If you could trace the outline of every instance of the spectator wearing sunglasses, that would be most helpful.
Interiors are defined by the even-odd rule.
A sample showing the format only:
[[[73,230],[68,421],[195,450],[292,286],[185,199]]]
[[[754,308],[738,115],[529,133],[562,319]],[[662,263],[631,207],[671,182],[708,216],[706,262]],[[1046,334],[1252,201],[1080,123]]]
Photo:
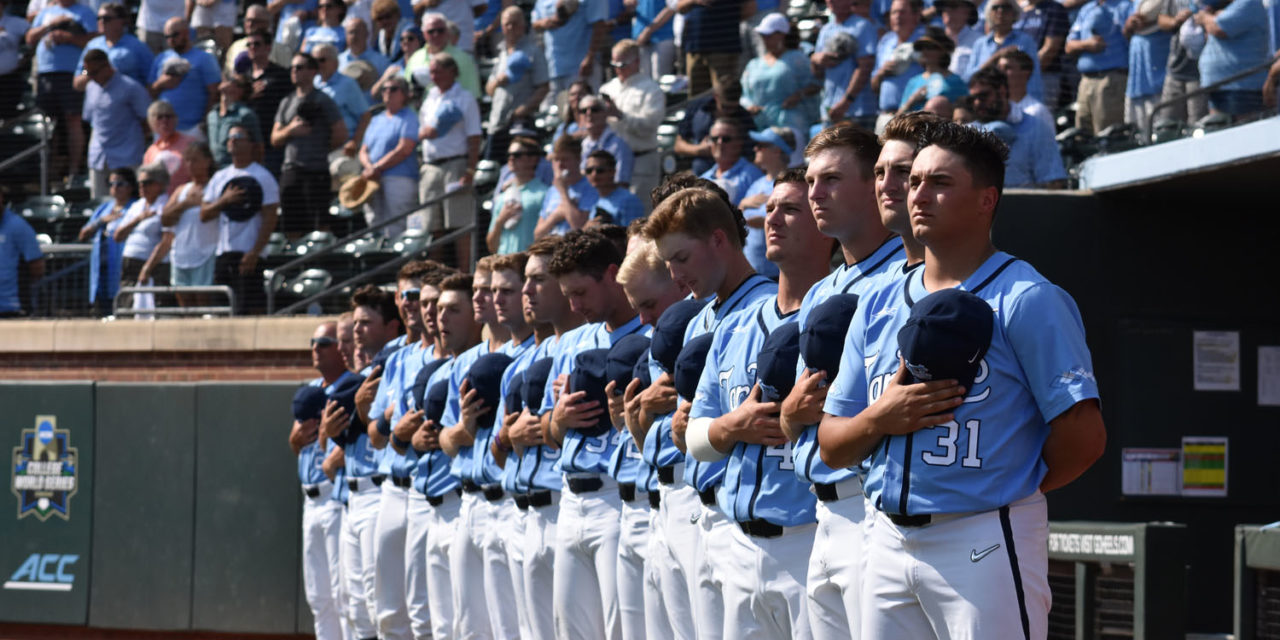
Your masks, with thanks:
[[[154,136],[152,144],[146,149],[142,159],[143,164],[163,163],[170,175],[170,196],[176,187],[190,180],[190,173],[183,160],[184,151],[195,139],[176,130],[176,115],[172,106],[161,99],[152,103],[147,110],[147,121]]]
[[[1038,59],[1038,44],[1033,37],[1024,32],[1014,29],[1014,24],[1021,18],[1022,12],[1016,0],[991,0],[986,6],[986,22],[991,31],[973,43],[973,48],[967,68],[959,75],[967,82],[978,70],[985,68],[994,68],[998,62],[999,54],[1012,49],[1021,50],[1032,58],[1034,65],[1033,72],[1027,88],[1028,93],[1035,96],[1044,95]]]
[[[89,300],[99,316],[109,316],[120,281],[123,243],[115,242],[114,232],[120,221],[135,199],[138,189],[134,170],[127,168],[120,168],[112,171],[108,183],[110,197],[97,208],[79,232],[79,242],[92,242],[92,248],[89,260]],[[1,228],[4,220],[0,220]]]
[[[537,176],[537,168],[543,154],[536,140],[526,137],[514,137],[507,150],[507,163],[511,170],[511,180],[508,187],[495,192],[492,203],[493,214],[486,238],[486,244],[490,252],[496,254],[508,254],[523,251],[533,242],[534,234],[543,202],[550,187]]]
[[[611,65],[618,76],[602,86],[600,92],[606,103],[609,126],[618,133],[634,153],[634,165],[629,183],[631,192],[638,195],[646,213],[651,209],[649,194],[659,183],[661,176],[660,158],[656,148],[657,130],[665,116],[666,97],[658,83],[642,71],[641,49],[634,40],[625,39],[614,45],[611,54]]]
[[[617,183],[615,179],[616,165],[615,158],[607,150],[597,149],[588,154],[584,166],[583,172],[591,185],[600,195],[594,208],[592,218],[601,217],[601,214],[608,214],[610,221],[614,224],[625,228],[633,221],[645,215],[644,208],[637,196]]]
[[[419,119],[413,109],[407,106],[409,98],[407,82],[401,76],[393,76],[381,85],[381,98],[386,107],[384,111],[372,117],[365,132],[359,154],[364,178],[378,182],[380,186],[364,209],[366,222],[371,226],[419,207],[418,180],[419,173],[415,148],[418,141]],[[401,221],[384,229],[383,234],[394,238],[405,229],[405,222]]]
[[[743,152],[745,135],[736,120],[723,118],[715,121],[708,136],[711,142],[714,165],[700,176],[717,184],[728,194],[732,206],[737,207],[750,188],[765,173],[745,158]]]
[[[346,16],[347,11],[346,4],[341,0],[320,0],[317,6],[318,18],[315,24],[306,28],[303,35],[300,50],[314,55],[316,47],[323,44],[332,45],[338,52],[346,49],[346,35],[342,23]]]
[[[605,150],[615,159],[616,169],[615,181],[625,187],[630,184],[634,155],[629,145],[609,125],[607,121],[608,108],[605,101],[601,97],[594,95],[585,95],[578,103],[578,122],[580,130],[586,131],[586,135],[582,141],[582,167],[585,171],[588,157],[595,150]]]
[[[343,121],[347,129],[347,136],[349,140],[356,132],[360,118],[369,109],[370,101],[355,79],[338,72],[339,64],[338,50],[332,45],[322,44],[313,48],[313,55],[318,65],[318,73],[314,79],[315,87],[333,100],[342,116]]]
[[[226,145],[231,127],[242,124],[250,131],[255,145],[261,147],[261,127],[256,114],[245,102],[252,93],[252,86],[246,75],[228,73],[219,86],[219,104],[208,112],[206,123],[210,147],[214,160],[214,171],[230,163],[231,158]],[[261,148],[255,151],[255,157],[261,156]]]
[[[289,70],[272,60],[272,37],[265,29],[251,33],[246,44],[251,63],[247,73],[252,89],[245,102],[256,115],[260,129],[254,140],[269,141],[278,107],[284,97],[294,90]],[[260,163],[269,171],[278,176],[283,160],[284,150],[267,144]],[[220,159],[219,164],[225,166],[225,162]]]
[[[200,215],[202,221],[219,219],[218,245],[215,266],[215,283],[231,286],[235,296],[236,314],[253,313],[265,310],[262,269],[258,259],[264,256],[269,238],[276,227],[280,199],[278,183],[264,167],[254,161],[255,145],[247,127],[236,125],[229,130],[227,146],[232,158],[232,164],[216,172],[205,189]]]
[[[173,18],[166,23],[164,29],[165,38],[170,47],[155,58],[148,78],[150,91],[153,98],[164,99],[172,105],[178,117],[177,129],[200,140],[206,139],[205,134],[200,128],[207,112],[218,100],[217,86],[222,76],[216,59],[206,51],[192,46],[187,22],[180,18]]]
[[[422,32],[425,36],[425,46],[412,54],[408,59],[406,66],[408,77],[425,91],[429,91],[434,83],[429,69],[432,58],[447,52],[454,61],[458,69],[456,82],[475,99],[481,95],[481,87],[476,63],[473,56],[451,42],[451,29],[457,27],[439,13],[429,12],[423,16],[423,27]]]
[[[83,90],[88,82],[87,76],[82,75],[84,64],[84,56],[88,51],[98,49],[106,52],[113,68],[141,83],[145,83],[155,57],[150,49],[132,34],[126,31],[129,15],[123,5],[115,2],[109,2],[100,6],[97,11],[97,18],[100,34],[88,42],[80,58],[73,84],[77,90]]]

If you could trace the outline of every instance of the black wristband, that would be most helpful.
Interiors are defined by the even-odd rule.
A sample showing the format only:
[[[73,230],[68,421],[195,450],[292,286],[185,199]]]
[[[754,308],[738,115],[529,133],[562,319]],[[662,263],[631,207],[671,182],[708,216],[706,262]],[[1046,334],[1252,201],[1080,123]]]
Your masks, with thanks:
[[[385,436],[391,434],[391,425],[389,420],[384,416],[380,416],[376,422],[376,427],[379,433]]]
[[[391,441],[394,447],[398,449],[408,449],[411,447],[411,443],[399,439],[395,434],[391,434]]]

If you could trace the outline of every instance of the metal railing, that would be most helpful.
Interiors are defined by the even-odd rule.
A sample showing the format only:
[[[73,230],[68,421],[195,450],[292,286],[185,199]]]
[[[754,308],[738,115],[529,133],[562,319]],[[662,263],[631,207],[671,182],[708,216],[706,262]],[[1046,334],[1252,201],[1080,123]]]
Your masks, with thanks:
[[[113,315],[120,316],[154,315],[185,316],[218,315],[234,316],[235,295],[231,287],[222,285],[212,286],[137,286],[121,287],[113,300]],[[138,309],[122,306],[122,297],[132,302],[131,295],[136,294],[181,294],[188,293],[195,294],[210,293],[226,295],[227,306],[157,307],[147,309]]]
[[[40,195],[49,195],[49,151],[51,147],[50,140],[50,128],[55,125],[53,119],[47,117],[40,109],[36,108],[23,112],[1,124],[8,126],[21,120],[29,118],[33,114],[40,116],[42,122],[40,142],[19,152],[0,162],[0,172],[17,165],[32,155],[39,154],[40,160]],[[4,99],[16,99],[16,97],[7,97]]]
[[[300,303],[295,303],[277,312],[275,308],[275,299],[278,287],[284,283],[286,271],[301,270],[302,266],[339,251],[348,243],[369,237],[385,228],[424,212],[428,208],[439,204],[450,198],[475,193],[474,187],[468,187],[445,193],[429,200],[415,209],[388,219],[339,239],[328,245],[317,249],[284,264],[265,271],[264,276],[266,291],[267,315],[283,314],[298,307]],[[455,239],[461,235],[457,231],[474,231],[474,224],[427,243],[419,252],[423,251],[441,242],[444,238]],[[350,281],[359,279],[366,274],[360,274],[307,299],[307,303],[328,294],[326,292],[346,286]],[[476,253],[476,238],[472,237],[472,256]],[[380,267],[365,273],[380,273]],[[476,207],[478,212],[480,204],[477,200]]]
[[[1157,103],[1147,117],[1145,132],[1153,132],[1156,115],[1162,110],[1174,105],[1188,101],[1192,98],[1207,94],[1229,83],[1234,82],[1268,69],[1280,59],[1280,53],[1270,58],[1265,62],[1230,76],[1214,84],[1202,87],[1179,96]],[[1152,140],[1146,139],[1143,144],[1150,144]]]

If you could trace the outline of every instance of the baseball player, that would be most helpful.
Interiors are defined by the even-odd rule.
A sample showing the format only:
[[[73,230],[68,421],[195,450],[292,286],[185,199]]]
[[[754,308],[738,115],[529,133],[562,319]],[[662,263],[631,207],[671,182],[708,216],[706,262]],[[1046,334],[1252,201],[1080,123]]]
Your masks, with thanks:
[[[823,466],[817,452],[816,431],[821,415],[819,402],[813,398],[825,392],[823,372],[809,371],[801,355],[797,382],[781,407],[780,425],[791,441],[794,469],[801,481],[811,484],[817,497],[817,528],[806,581],[811,631],[815,638],[850,638],[858,631],[858,593],[863,500],[859,479],[854,469],[831,469]],[[838,124],[817,134],[806,148],[809,199],[818,230],[839,241],[845,264],[817,283],[806,295],[797,319],[802,333],[812,328],[807,318],[833,295],[863,293],[880,274],[900,269],[905,259],[901,240],[883,226],[875,199],[873,169],[881,149],[874,135],[851,124]],[[803,411],[794,408],[801,396],[809,400]]]
[[[291,429],[290,443],[298,457],[298,470],[304,496],[302,540],[304,589],[315,623],[315,635],[319,640],[342,639],[341,582],[339,550],[343,504],[336,497],[332,480],[323,470],[323,464],[333,448],[328,438],[319,438],[319,417],[324,405],[323,400],[338,384],[353,381],[356,376],[347,370],[337,344],[337,327],[335,322],[327,322],[318,326],[311,339],[312,364],[321,375],[307,384],[313,390],[320,390],[319,397],[305,417],[297,415],[295,400],[295,421]]]
[[[571,307],[589,323],[562,337],[545,389],[542,407],[551,441],[561,443],[562,450],[558,465],[565,479],[557,527],[553,609],[557,635],[563,638],[620,638],[621,630],[617,599],[616,559],[621,503],[616,481],[607,475],[607,463],[619,440],[619,433],[607,426],[607,407],[597,401],[587,401],[583,392],[556,391],[557,382],[572,373],[576,356],[586,350],[607,348],[629,334],[648,335],[649,329],[632,309],[615,277],[623,257],[617,245],[603,234],[591,231],[568,232],[557,246],[549,267]],[[603,432],[592,432],[602,421],[606,424]]]
[[[347,514],[343,521],[343,569],[351,622],[358,638],[376,637],[376,603],[374,591],[376,524],[382,478],[378,476],[374,449],[370,446],[367,421],[363,419],[376,396],[383,363],[395,349],[387,344],[399,335],[401,326],[393,295],[370,285],[357,290],[351,298],[357,351],[373,355],[371,363],[361,371],[364,381],[356,393],[355,407],[350,412],[333,401],[327,405],[321,421],[321,432],[344,449],[345,477],[349,491]]]
[[[866,492],[876,511],[866,539],[862,637],[964,637],[1045,638],[1050,595],[1047,577],[1047,511],[1044,493],[1073,481],[1101,455],[1106,437],[1081,319],[1073,299],[1029,266],[991,246],[990,227],[1001,193],[1007,147],[990,133],[951,123],[929,125],[911,170],[909,200],[914,235],[925,247],[925,265],[902,280],[864,295],[850,327],[839,373],[832,382],[819,435],[823,460],[836,469],[869,459]]]
[[[405,417],[410,401],[410,392],[420,370],[428,362],[435,359],[435,336],[426,331],[420,311],[422,277],[438,267],[435,263],[412,261],[402,266],[397,275],[397,304],[406,329],[406,345],[387,357],[376,397],[370,409],[371,423],[369,434],[371,446],[378,450],[378,473],[386,478],[381,485],[381,499],[378,512],[375,555],[375,596],[377,600],[377,623],[380,636],[389,639],[410,638],[412,634],[406,595],[406,558],[405,554],[408,500],[415,463],[406,453],[387,446],[392,427]]]
[[[636,443],[644,441],[648,426],[641,427],[638,420],[626,418],[627,390],[632,406],[638,405],[635,399],[643,384],[641,380],[619,386],[612,380],[606,388],[612,425],[621,430],[621,441],[610,462],[610,473],[622,487],[632,483],[633,489],[619,489],[623,499],[617,570],[619,606],[624,640],[643,638],[671,638],[673,633],[660,587],[660,571],[648,558],[662,558],[670,555],[661,543],[654,544],[651,537],[660,500],[656,468],[643,459]],[[618,271],[617,280],[644,324],[654,327],[665,310],[688,295],[688,291],[671,278],[653,243],[642,239],[623,261]],[[646,372],[648,365],[648,346],[641,355]]]
[[[582,326],[583,316],[573,311],[550,270],[550,262],[562,237],[552,236],[533,242],[528,251],[522,300],[535,323],[552,326],[553,334],[543,339],[525,371],[523,400],[525,407],[509,429],[509,439],[516,455],[516,483],[526,490],[527,509],[523,550],[525,603],[533,639],[550,640],[556,637],[553,616],[548,613],[554,610],[553,593],[555,548],[561,489],[565,481],[555,466],[560,456],[559,448],[549,445],[541,416],[541,404],[545,389],[546,374],[562,345],[571,343],[567,337]],[[531,374],[541,366],[543,372],[541,385]]]
[[[780,268],[777,296],[766,297],[717,326],[693,404],[686,439],[691,456],[710,463],[728,458],[724,480],[717,492],[717,507],[736,524],[718,547],[728,569],[720,575],[724,594],[723,636],[727,638],[755,637],[792,638],[810,636],[804,581],[816,526],[814,495],[794,474],[789,443],[778,425],[776,397],[762,398],[761,382],[757,382],[757,358],[766,339],[778,328],[795,321],[803,299],[811,286],[827,275],[835,243],[819,232],[809,207],[803,169],[793,169],[779,176],[765,206],[766,257]]]
[[[644,235],[654,241],[659,253],[676,280],[687,286],[696,298],[713,300],[687,324],[684,342],[713,331],[725,318],[778,291],[776,283],[754,272],[742,251],[746,230],[740,214],[715,192],[702,187],[679,191],[662,201],[645,223]],[[688,458],[683,469],[660,468],[660,482],[675,485],[672,471],[682,471],[682,484],[662,495],[665,534],[669,548],[678,556],[690,579],[694,621],[698,637],[719,638],[724,616],[720,580],[714,570],[716,555],[707,551],[707,545],[716,544],[727,535],[728,522],[715,506],[715,491],[723,476],[724,461],[709,464]],[[669,431],[674,445],[683,450],[683,427],[688,415],[687,403],[673,414]],[[654,369],[651,373],[656,378],[664,372]]]

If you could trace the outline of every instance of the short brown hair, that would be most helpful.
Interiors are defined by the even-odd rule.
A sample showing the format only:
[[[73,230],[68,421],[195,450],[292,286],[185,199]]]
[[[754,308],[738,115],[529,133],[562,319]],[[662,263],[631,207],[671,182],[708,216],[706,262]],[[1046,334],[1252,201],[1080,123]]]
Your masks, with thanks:
[[[738,235],[740,244],[744,246],[748,235],[745,219],[741,212],[732,202],[727,192],[718,184],[713,181],[700,177],[688,171],[681,171],[667,177],[664,181],[652,190],[650,196],[655,209],[664,201],[672,195],[686,188],[701,188],[716,194],[733,211],[735,219],[738,225]]]
[[[851,123],[843,122],[824,129],[812,138],[805,148],[805,156],[808,160],[818,153],[829,149],[846,148],[852,151],[865,179],[871,177],[882,146],[873,133]]]
[[[579,272],[600,281],[610,265],[617,266],[621,264],[623,256],[614,242],[605,235],[595,231],[575,230],[564,235],[550,261],[549,268],[550,273],[557,277]]]
[[[581,142],[577,139],[568,135],[563,135],[553,143],[553,153],[559,153],[566,152],[581,156],[582,148]]]
[[[371,17],[376,20],[380,19],[392,14],[402,17],[398,2],[395,0],[374,0],[371,9]]]
[[[941,118],[932,112],[922,111],[915,111],[898,115],[888,122],[880,138],[881,145],[889,141],[894,140],[910,143],[919,148],[922,137],[928,125],[941,122]]]
[[[517,253],[504,254],[496,256],[491,265],[494,272],[499,271],[513,271],[522,281],[524,278],[524,272],[528,259],[528,254],[524,252],[515,252]]]
[[[712,236],[715,230],[721,230],[736,247],[742,247],[734,212],[718,195],[706,189],[697,187],[681,190],[662,201],[648,218],[645,224],[644,232],[646,237],[655,241],[671,233],[684,233],[698,239],[706,239]]]
[[[774,182],[775,187],[784,184],[798,184],[807,186],[807,182],[805,176],[805,167],[796,167],[784,171]]]
[[[530,256],[538,256],[549,257],[553,255],[562,240],[561,236],[550,235],[536,240],[526,249],[526,253]]]
[[[466,273],[454,273],[443,279],[439,287],[442,292],[449,291],[464,291],[469,293],[473,291],[473,278],[472,274]]]
[[[395,295],[374,285],[365,285],[353,293],[351,300],[351,311],[361,307],[367,307],[375,311],[382,319],[384,323],[393,320],[399,320],[399,313],[395,303]]]
[[[476,261],[475,272],[483,271],[491,273],[494,270],[493,263],[499,257],[491,254],[480,258]]]

